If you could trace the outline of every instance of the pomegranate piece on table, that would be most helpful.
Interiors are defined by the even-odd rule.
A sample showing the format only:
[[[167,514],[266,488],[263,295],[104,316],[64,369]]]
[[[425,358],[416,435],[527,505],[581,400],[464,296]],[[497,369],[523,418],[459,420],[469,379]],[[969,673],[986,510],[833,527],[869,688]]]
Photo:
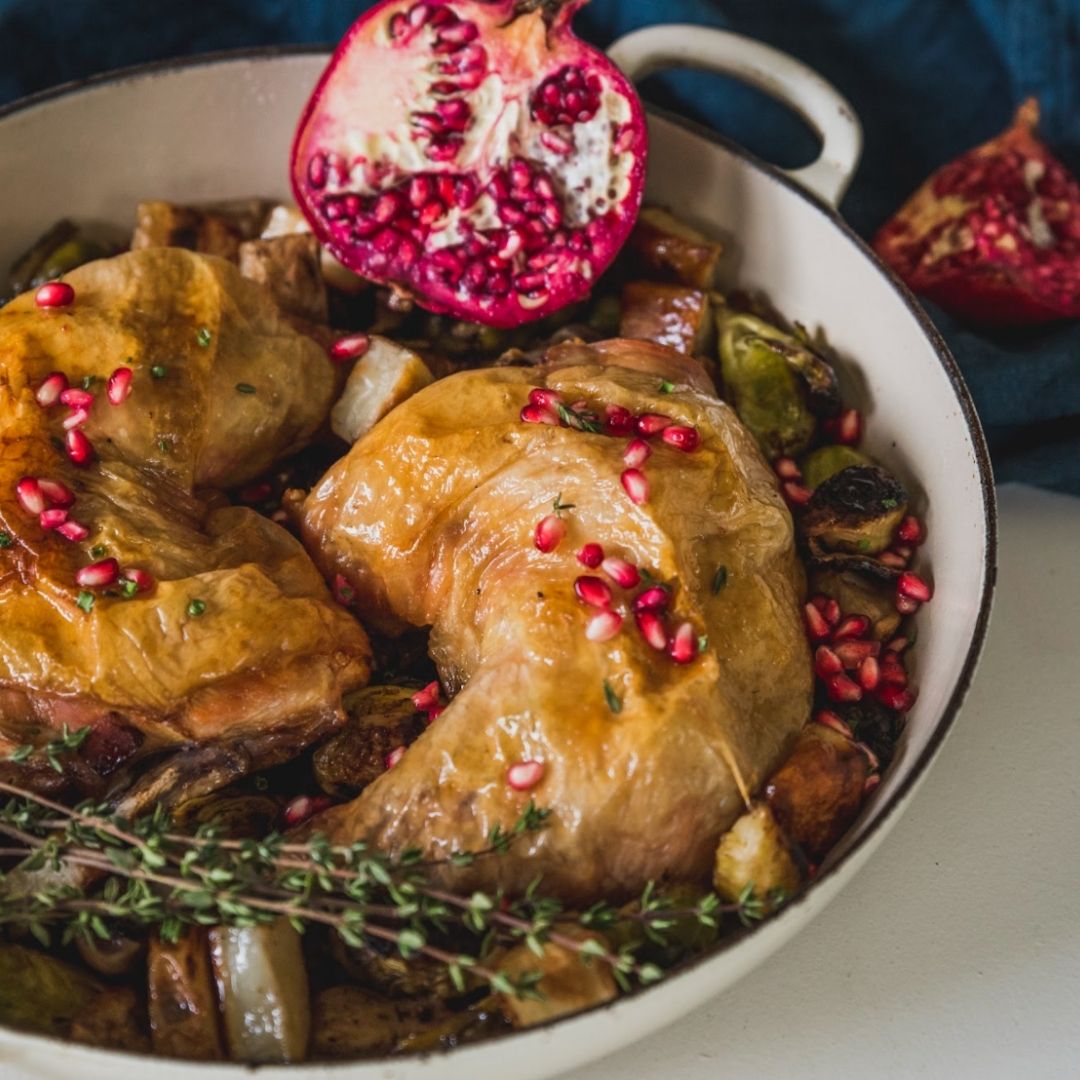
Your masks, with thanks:
[[[628,237],[640,206],[644,181],[647,128],[635,89],[608,58],[575,37],[569,23],[581,0],[539,5],[508,0],[386,0],[361,16],[346,33],[304,111],[292,149],[292,184],[299,205],[319,239],[350,269],[369,279],[406,288],[424,308],[495,326],[510,327],[540,318],[586,295]]]
[[[1013,123],[1005,132],[954,160],[931,175],[878,233],[873,246],[913,290],[960,317],[989,324],[1037,323],[1080,316],[1080,184],[1037,136],[1038,104],[1031,98],[1018,109]]]

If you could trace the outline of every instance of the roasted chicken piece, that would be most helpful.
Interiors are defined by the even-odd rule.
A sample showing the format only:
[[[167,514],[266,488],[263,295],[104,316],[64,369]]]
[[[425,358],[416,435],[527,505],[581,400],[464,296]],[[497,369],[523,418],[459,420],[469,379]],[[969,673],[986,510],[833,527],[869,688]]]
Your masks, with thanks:
[[[356,621],[335,602],[302,547],[286,530],[249,509],[232,506],[214,490],[245,483],[309,440],[326,418],[336,386],[335,369],[318,346],[283,322],[269,295],[221,260],[163,247],[92,263],[68,275],[75,301],[67,307],[42,308],[26,293],[0,311],[0,758],[15,744],[46,742],[62,725],[94,728],[79,754],[89,760],[89,787],[132,758],[169,748],[186,748],[142,777],[144,797],[169,800],[184,790],[206,791],[262,763],[282,760],[339,723],[341,694],[366,682],[370,665],[369,643]],[[57,774],[33,759],[0,767],[40,786]],[[63,384],[77,393],[54,397]]]
[[[387,632],[431,625],[431,653],[453,701],[394,765],[353,801],[320,814],[309,826],[341,841],[365,838],[393,852],[418,846],[430,857],[483,848],[493,826],[511,827],[530,799],[551,811],[550,825],[515,844],[507,857],[478,860],[459,880],[521,889],[541,873],[546,887],[574,901],[633,893],[651,879],[708,880],[717,841],[790,748],[809,713],[812,669],[798,609],[803,587],[791,519],[752,437],[712,390],[700,364],[653,344],[620,341],[552,348],[545,368],[463,371],[417,393],[386,416],[332,468],[297,510],[306,544],[328,574],[344,574],[366,619]],[[627,439],[554,422],[524,423],[521,414],[534,386],[556,391],[586,428],[600,428],[606,406],[667,416],[700,436],[700,446],[688,453],[657,437],[644,464],[648,495],[622,477]],[[668,587],[667,635],[685,625],[675,655],[702,652],[683,664],[649,642],[629,608],[652,580]],[[603,579],[624,622],[607,640],[591,640],[585,631],[599,612],[577,596],[596,596],[597,584],[574,582],[585,575]],[[623,589],[601,568],[586,570],[575,554],[588,542],[651,575],[634,588]],[[552,551],[539,551],[534,531],[558,502],[566,533]],[[655,644],[656,624],[642,620]]]

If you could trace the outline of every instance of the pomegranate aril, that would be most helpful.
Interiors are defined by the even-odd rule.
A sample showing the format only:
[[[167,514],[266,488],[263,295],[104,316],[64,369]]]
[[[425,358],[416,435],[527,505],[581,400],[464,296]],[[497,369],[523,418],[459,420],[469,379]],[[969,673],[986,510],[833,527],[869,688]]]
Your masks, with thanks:
[[[122,572],[122,577],[127,581],[132,582],[135,586],[137,592],[143,593],[152,591],[156,583],[155,579],[152,574],[144,569],[132,567],[126,567]]]
[[[879,562],[888,567],[894,569],[902,570],[906,568],[909,560],[895,551],[887,550],[877,556]]]
[[[848,409],[841,413],[835,422],[835,433],[836,441],[843,445],[855,445],[861,440],[862,426],[861,414],[856,409]]]
[[[882,683],[876,691],[876,698],[887,707],[903,713],[909,711],[915,703],[916,695],[913,691],[889,684]]]
[[[544,553],[549,553],[555,550],[565,536],[567,529],[565,521],[555,513],[546,516],[537,523],[534,532],[534,542],[537,549]]]
[[[801,471],[795,461],[790,458],[783,457],[775,459],[773,463],[774,470],[779,477],[786,480],[801,481],[802,477]]]
[[[604,551],[602,546],[597,543],[592,542],[584,544],[577,554],[577,560],[583,565],[589,568],[594,569],[599,567],[603,561],[604,557]]]
[[[918,611],[920,606],[920,602],[909,597],[901,595],[897,595],[895,602],[896,610],[904,615],[911,615]]]
[[[56,281],[40,285],[35,294],[35,304],[40,308],[46,309],[55,308],[62,308],[70,306],[75,301],[75,292],[72,286],[65,282]]]
[[[370,346],[370,337],[362,332],[342,337],[329,346],[328,353],[331,360],[340,363],[363,356],[368,350]]]
[[[123,403],[130,393],[133,376],[132,370],[127,367],[119,367],[111,374],[107,382],[107,398],[110,404],[117,406]]]
[[[608,404],[604,409],[604,429],[607,434],[614,436],[629,434],[635,429],[635,419],[630,410],[622,406]]]
[[[65,440],[67,455],[74,464],[81,466],[88,464],[92,459],[94,455],[93,445],[84,433],[76,428],[68,431]]]
[[[646,438],[659,434],[666,428],[674,423],[671,418],[662,414],[652,413],[646,413],[637,417],[636,428],[639,434]]]
[[[607,608],[611,605],[613,598],[610,587],[601,578],[591,575],[583,575],[574,580],[574,590],[579,600],[590,606]]]
[[[620,481],[627,495],[635,505],[643,505],[648,501],[650,492],[648,480],[640,470],[635,468],[627,468],[621,473]]]
[[[922,603],[928,602],[932,596],[932,587],[915,573],[907,572],[900,575],[897,581],[897,595]]]
[[[87,409],[92,406],[95,399],[93,394],[83,389],[76,387],[70,387],[60,392],[59,399],[61,403],[68,406],[73,409]]]
[[[849,639],[834,644],[832,650],[839,659],[844,669],[849,670],[855,670],[869,657],[877,656],[880,650],[880,643],[875,641]]]
[[[39,516],[47,507],[45,498],[37,478],[31,477],[23,477],[17,483],[15,487],[17,499],[25,512],[34,516]]]
[[[426,711],[438,706],[440,697],[440,685],[438,680],[434,680],[412,695],[411,702],[418,711]]]
[[[653,610],[635,612],[635,620],[639,630],[646,641],[652,648],[658,651],[664,651],[668,644],[668,634],[662,618]]]
[[[820,645],[815,652],[814,661],[815,674],[820,678],[825,679],[842,672],[844,666],[836,653],[825,645]]]
[[[76,409],[70,413],[68,417],[62,422],[62,427],[67,431],[82,427],[89,419],[89,412],[85,409]]]
[[[429,727],[445,710],[446,706],[440,704],[436,704],[428,709],[426,712],[427,713],[425,722]]]
[[[863,786],[863,797],[866,798],[880,785],[882,781],[880,773],[871,773],[865,780]]]
[[[648,444],[642,438],[635,438],[629,442],[623,452],[623,459],[626,465],[632,468],[639,468],[650,456],[652,452]]]
[[[812,603],[807,603],[804,607],[804,619],[809,636],[812,641],[820,642],[826,640],[830,635],[830,628],[824,614]]]
[[[44,408],[50,407],[58,402],[62,393],[68,388],[68,379],[62,372],[53,372],[44,379],[35,392],[37,403]]]
[[[282,825],[286,828],[295,828],[331,805],[331,800],[325,796],[310,796],[302,795],[294,798],[288,802],[281,812]]]
[[[858,681],[864,690],[871,691],[877,687],[881,678],[880,666],[877,659],[872,656],[867,656],[863,661],[858,670]]]
[[[84,526],[75,520],[69,519],[57,528],[55,531],[66,539],[72,542],[80,542],[86,539],[89,535],[89,530]]]
[[[68,510],[61,508],[53,508],[42,511],[39,516],[39,522],[42,528],[48,530],[56,529],[66,521],[68,516]]]
[[[521,409],[520,418],[523,422],[558,426],[562,425],[560,419],[556,412],[547,407],[529,403]]]
[[[38,478],[38,485],[47,502],[52,506],[59,507],[69,507],[75,503],[75,495],[66,485],[61,482],[45,478]]]
[[[609,556],[602,561],[601,568],[604,573],[624,589],[634,588],[640,582],[640,574],[637,567],[623,559],[613,556]]]
[[[907,672],[894,652],[888,651],[880,658],[880,677],[882,682],[890,685],[902,687],[906,686],[908,682]]]
[[[529,403],[549,409],[555,409],[557,405],[562,403],[562,395],[557,391],[544,388],[533,388],[529,394]]]
[[[829,677],[825,682],[827,691],[831,700],[839,702],[855,702],[861,700],[863,695],[862,688],[845,674],[841,673]]]
[[[533,760],[527,760],[512,764],[508,769],[506,775],[506,782],[513,789],[517,791],[526,791],[535,787],[542,780],[544,773],[544,766],[541,762]]]
[[[841,614],[838,602],[832,598],[827,598],[824,608],[822,610],[823,615],[830,628],[834,626],[840,621]]]
[[[271,484],[267,482],[258,483],[250,485],[242,489],[239,493],[240,500],[246,504],[256,504],[264,501],[270,498],[273,493],[273,488]]]
[[[833,632],[833,638],[837,641],[847,638],[859,638],[865,636],[870,628],[870,619],[863,615],[848,615],[835,628]]]
[[[651,611],[662,611],[666,609],[670,600],[670,595],[667,589],[661,586],[652,586],[633,599],[632,606],[634,612]]]
[[[831,710],[820,710],[814,714],[814,721],[827,727],[831,728],[849,739],[854,739],[853,733],[849,726],[843,721],[839,715]]]
[[[115,583],[119,577],[119,564],[115,558],[107,558],[83,567],[76,572],[75,579],[77,585],[84,588],[97,588],[106,587]]]
[[[686,664],[692,662],[698,655],[699,646],[697,633],[692,623],[684,622],[676,630],[672,636],[668,648],[669,655],[676,664]]]
[[[663,429],[661,436],[664,443],[684,452],[689,453],[695,451],[700,444],[700,435],[694,427],[673,425]]]
[[[788,481],[781,485],[782,494],[789,505],[796,507],[806,506],[812,496],[812,492],[802,484],[792,481]]]
[[[385,768],[388,770],[392,769],[400,762],[406,751],[406,746],[398,746],[387,754],[384,760]]]
[[[595,642],[605,642],[616,636],[620,632],[623,622],[623,616],[616,612],[609,610],[602,610],[591,616],[586,624],[585,635],[588,640]]]
[[[870,769],[875,772],[880,769],[880,762],[875,752],[864,742],[858,741],[854,744],[866,757],[869,763]]]
[[[885,647],[888,652],[893,653],[902,653],[908,646],[909,642],[907,637],[899,636],[890,640]]]
[[[918,546],[925,540],[925,530],[919,519],[910,515],[905,517],[897,529],[896,537],[903,543]]]

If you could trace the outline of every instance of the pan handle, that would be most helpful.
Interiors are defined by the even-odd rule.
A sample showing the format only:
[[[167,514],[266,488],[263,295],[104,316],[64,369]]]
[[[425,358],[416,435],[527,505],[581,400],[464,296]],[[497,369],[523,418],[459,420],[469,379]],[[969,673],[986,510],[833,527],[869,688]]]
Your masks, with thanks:
[[[607,53],[631,80],[639,80],[658,70],[675,67],[699,68],[735,77],[770,94],[798,113],[822,139],[820,157],[805,167],[786,171],[791,178],[833,207],[838,203],[849,185],[861,154],[862,130],[856,115],[844,97],[814,70],[786,53],[746,37],[724,30],[688,24],[668,24],[644,27],[617,39]]]

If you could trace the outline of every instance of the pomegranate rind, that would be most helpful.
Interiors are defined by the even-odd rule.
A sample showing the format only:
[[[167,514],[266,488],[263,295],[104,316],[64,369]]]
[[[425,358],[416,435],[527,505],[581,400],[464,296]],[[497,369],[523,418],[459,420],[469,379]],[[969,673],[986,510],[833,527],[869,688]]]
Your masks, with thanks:
[[[878,233],[873,244],[879,255],[914,291],[964,319],[986,324],[1032,324],[1080,316],[1080,184],[1037,136],[1038,106],[1032,98],[1019,107],[1011,126],[995,138],[971,150],[933,173]]]
[[[541,318],[586,296],[631,233],[643,196],[647,148],[646,120],[632,84],[603,53],[574,37],[569,23],[581,0],[565,2],[548,24],[541,8],[516,12],[513,0],[430,0],[428,10],[447,9],[480,30],[475,42],[498,54],[479,86],[462,91],[469,106],[479,108],[479,121],[471,112],[463,162],[426,159],[414,126],[405,152],[400,136],[415,119],[417,101],[426,106],[434,101],[423,82],[440,56],[427,57],[424,41],[410,54],[395,56],[388,26],[419,6],[414,0],[385,0],[362,15],[346,32],[306,104],[293,141],[290,175],[295,200],[323,246],[351,270],[370,280],[407,290],[425,309],[507,329]],[[391,190],[404,195],[411,177],[459,179],[479,173],[478,219],[486,223],[450,241],[456,223],[421,224],[416,218],[389,224],[402,226],[399,237],[387,237],[384,228],[362,236],[347,229],[361,213],[366,231],[374,198]],[[516,248],[515,229],[526,233],[538,216],[535,205],[515,204],[526,216],[518,229],[484,204],[494,172],[507,169],[515,158],[534,166],[533,183],[542,175],[551,180],[563,217],[541,245],[509,254],[506,267],[491,269],[491,255]],[[549,129],[530,106],[533,92],[572,63],[601,80],[603,108],[583,124]],[[371,146],[371,138],[409,160],[374,177],[387,163],[385,157],[366,171],[355,155],[346,177],[336,170],[316,188],[309,173],[314,157],[339,150],[338,139]],[[604,158],[611,177],[596,175],[605,191],[591,212],[584,211],[582,159],[591,164]],[[567,130],[577,139],[577,127],[588,127],[587,154],[538,151],[540,136],[562,138]],[[428,258],[438,247],[460,253],[468,271],[481,260],[488,278],[475,285],[454,267],[436,266]],[[329,219],[323,208],[330,199],[358,194],[351,217]],[[379,110],[382,97],[386,124],[368,129],[351,117]],[[465,254],[465,239],[495,235],[490,250]],[[494,99],[496,120],[514,106],[519,126],[498,128],[490,115]],[[532,140],[524,147],[512,137],[494,147],[489,136],[504,137],[506,132]],[[472,221],[473,206],[449,207],[451,216],[459,210]],[[381,259],[376,240],[393,254]]]

